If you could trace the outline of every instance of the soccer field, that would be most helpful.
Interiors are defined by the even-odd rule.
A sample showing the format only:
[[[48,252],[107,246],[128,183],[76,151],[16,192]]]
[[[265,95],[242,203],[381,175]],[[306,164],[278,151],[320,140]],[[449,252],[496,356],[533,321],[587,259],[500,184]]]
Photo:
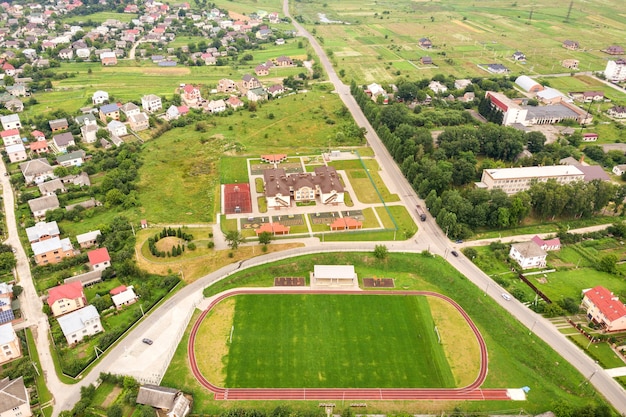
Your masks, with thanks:
[[[442,347],[438,342],[435,326],[426,296],[336,295],[237,295],[233,322],[234,331],[227,359],[226,376],[226,387],[294,388],[298,387],[317,388],[341,387],[348,388],[383,388],[388,387],[405,388],[454,388],[454,378]]]

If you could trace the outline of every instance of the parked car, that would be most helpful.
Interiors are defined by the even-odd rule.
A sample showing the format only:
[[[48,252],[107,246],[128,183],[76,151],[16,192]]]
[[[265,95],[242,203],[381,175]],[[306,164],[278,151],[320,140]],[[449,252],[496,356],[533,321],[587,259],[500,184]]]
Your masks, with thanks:
[[[145,338],[141,341],[146,344],[151,345],[153,344],[153,341],[152,340],[148,338]]]

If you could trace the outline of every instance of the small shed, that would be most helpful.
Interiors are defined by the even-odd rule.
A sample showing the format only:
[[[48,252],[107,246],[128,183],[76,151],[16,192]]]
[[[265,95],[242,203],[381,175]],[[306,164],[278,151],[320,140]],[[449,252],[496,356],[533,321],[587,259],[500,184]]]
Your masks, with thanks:
[[[311,287],[335,287],[339,286],[348,287],[358,287],[358,279],[353,265],[315,265],[310,277]]]

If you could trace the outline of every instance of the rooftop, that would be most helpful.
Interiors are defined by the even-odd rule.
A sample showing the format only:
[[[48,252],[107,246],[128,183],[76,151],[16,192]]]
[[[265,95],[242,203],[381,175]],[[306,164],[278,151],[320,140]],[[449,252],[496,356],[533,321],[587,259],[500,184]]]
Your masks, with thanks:
[[[512,179],[546,177],[556,177],[576,175],[584,175],[577,167],[565,165],[557,165],[555,166],[540,166],[511,168],[491,169],[486,170],[491,177],[495,180]]]

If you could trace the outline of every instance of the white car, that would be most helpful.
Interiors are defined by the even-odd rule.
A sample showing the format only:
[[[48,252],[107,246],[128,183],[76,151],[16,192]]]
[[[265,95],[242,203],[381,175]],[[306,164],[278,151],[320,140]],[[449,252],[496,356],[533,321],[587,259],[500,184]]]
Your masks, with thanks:
[[[511,300],[511,296],[505,293],[500,294],[502,295],[502,296],[506,301],[510,301]]]

